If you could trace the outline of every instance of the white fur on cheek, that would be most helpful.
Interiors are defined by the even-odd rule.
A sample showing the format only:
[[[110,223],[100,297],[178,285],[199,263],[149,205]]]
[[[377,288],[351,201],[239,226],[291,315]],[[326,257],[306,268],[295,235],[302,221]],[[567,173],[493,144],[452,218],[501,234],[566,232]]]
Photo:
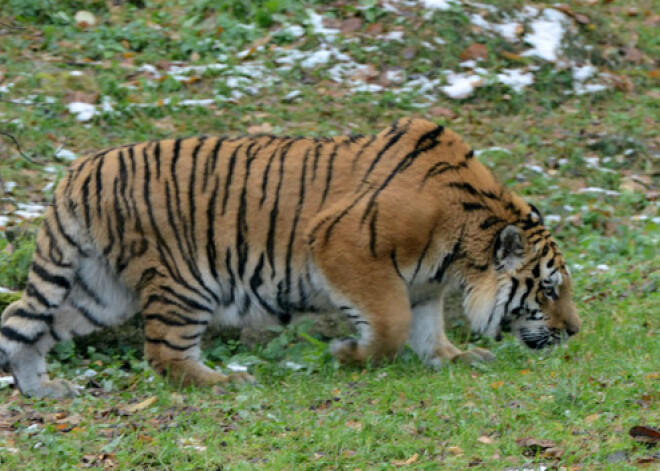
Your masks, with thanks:
[[[493,282],[481,284],[472,289],[469,295],[464,298],[464,308],[466,315],[470,321],[473,330],[484,335],[494,337],[499,332],[501,321],[505,314],[504,310],[512,288],[511,280],[508,276],[500,275]]]

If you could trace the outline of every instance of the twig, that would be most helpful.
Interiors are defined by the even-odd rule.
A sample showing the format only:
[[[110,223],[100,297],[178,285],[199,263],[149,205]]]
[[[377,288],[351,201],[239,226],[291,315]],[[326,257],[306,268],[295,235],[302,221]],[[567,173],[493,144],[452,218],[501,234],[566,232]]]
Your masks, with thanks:
[[[9,23],[4,21],[0,21],[0,26],[3,26],[12,29],[28,29],[25,27],[16,25],[16,24]]]
[[[39,165],[46,165],[43,163],[35,160],[31,157],[24,153],[21,146],[19,142],[14,135],[6,131],[0,130],[0,135],[4,136],[12,141],[16,147],[19,153],[23,158],[32,163]]]

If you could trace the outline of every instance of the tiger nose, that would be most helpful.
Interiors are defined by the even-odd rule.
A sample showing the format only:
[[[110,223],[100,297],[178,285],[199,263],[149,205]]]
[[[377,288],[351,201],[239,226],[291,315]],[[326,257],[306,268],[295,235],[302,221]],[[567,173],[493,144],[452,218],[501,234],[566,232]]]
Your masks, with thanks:
[[[580,327],[577,325],[573,325],[575,326],[567,326],[566,331],[569,337],[574,335],[578,333],[580,331]]]

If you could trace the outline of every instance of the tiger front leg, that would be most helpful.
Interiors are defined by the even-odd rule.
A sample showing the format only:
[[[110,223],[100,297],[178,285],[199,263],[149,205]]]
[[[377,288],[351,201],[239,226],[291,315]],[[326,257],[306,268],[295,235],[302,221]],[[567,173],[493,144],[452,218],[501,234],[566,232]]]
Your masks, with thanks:
[[[178,294],[173,288],[168,290],[168,294],[162,293],[149,295],[142,310],[145,321],[145,357],[152,368],[167,377],[173,384],[183,386],[193,385],[198,386],[206,386],[231,382],[236,383],[255,383],[254,377],[242,372],[225,375],[206,366],[200,360],[200,342],[210,320],[212,308],[206,299],[193,300],[189,294]]]
[[[383,360],[391,360],[401,349],[408,338],[411,320],[411,314],[406,285],[396,274],[392,267],[370,256],[362,257],[355,251],[344,250],[338,251],[319,251],[316,255],[317,266],[327,284],[326,288],[333,302],[355,326],[361,336],[357,339],[334,340],[330,347],[332,353],[339,362],[347,364],[364,364],[368,361],[377,363]]]
[[[443,291],[438,298],[415,307],[413,311],[413,319],[409,341],[411,347],[425,363],[434,368],[438,369],[450,362],[461,362],[467,364],[471,364],[494,361],[495,357],[489,350],[480,348],[462,351],[455,346],[446,336],[443,306]]]

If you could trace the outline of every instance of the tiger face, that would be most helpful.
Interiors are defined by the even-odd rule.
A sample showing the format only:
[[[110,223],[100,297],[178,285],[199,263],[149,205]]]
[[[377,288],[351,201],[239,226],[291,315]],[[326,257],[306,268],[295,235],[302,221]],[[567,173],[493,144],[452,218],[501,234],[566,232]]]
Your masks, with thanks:
[[[570,275],[562,256],[550,235],[543,225],[543,220],[534,206],[522,225],[522,229],[516,226],[508,226],[501,233],[495,248],[496,269],[499,270],[502,281],[499,292],[500,299],[505,299],[502,309],[501,322],[495,338],[501,338],[501,332],[511,332],[530,348],[538,349],[557,344],[579,332],[581,323],[572,300]]]

